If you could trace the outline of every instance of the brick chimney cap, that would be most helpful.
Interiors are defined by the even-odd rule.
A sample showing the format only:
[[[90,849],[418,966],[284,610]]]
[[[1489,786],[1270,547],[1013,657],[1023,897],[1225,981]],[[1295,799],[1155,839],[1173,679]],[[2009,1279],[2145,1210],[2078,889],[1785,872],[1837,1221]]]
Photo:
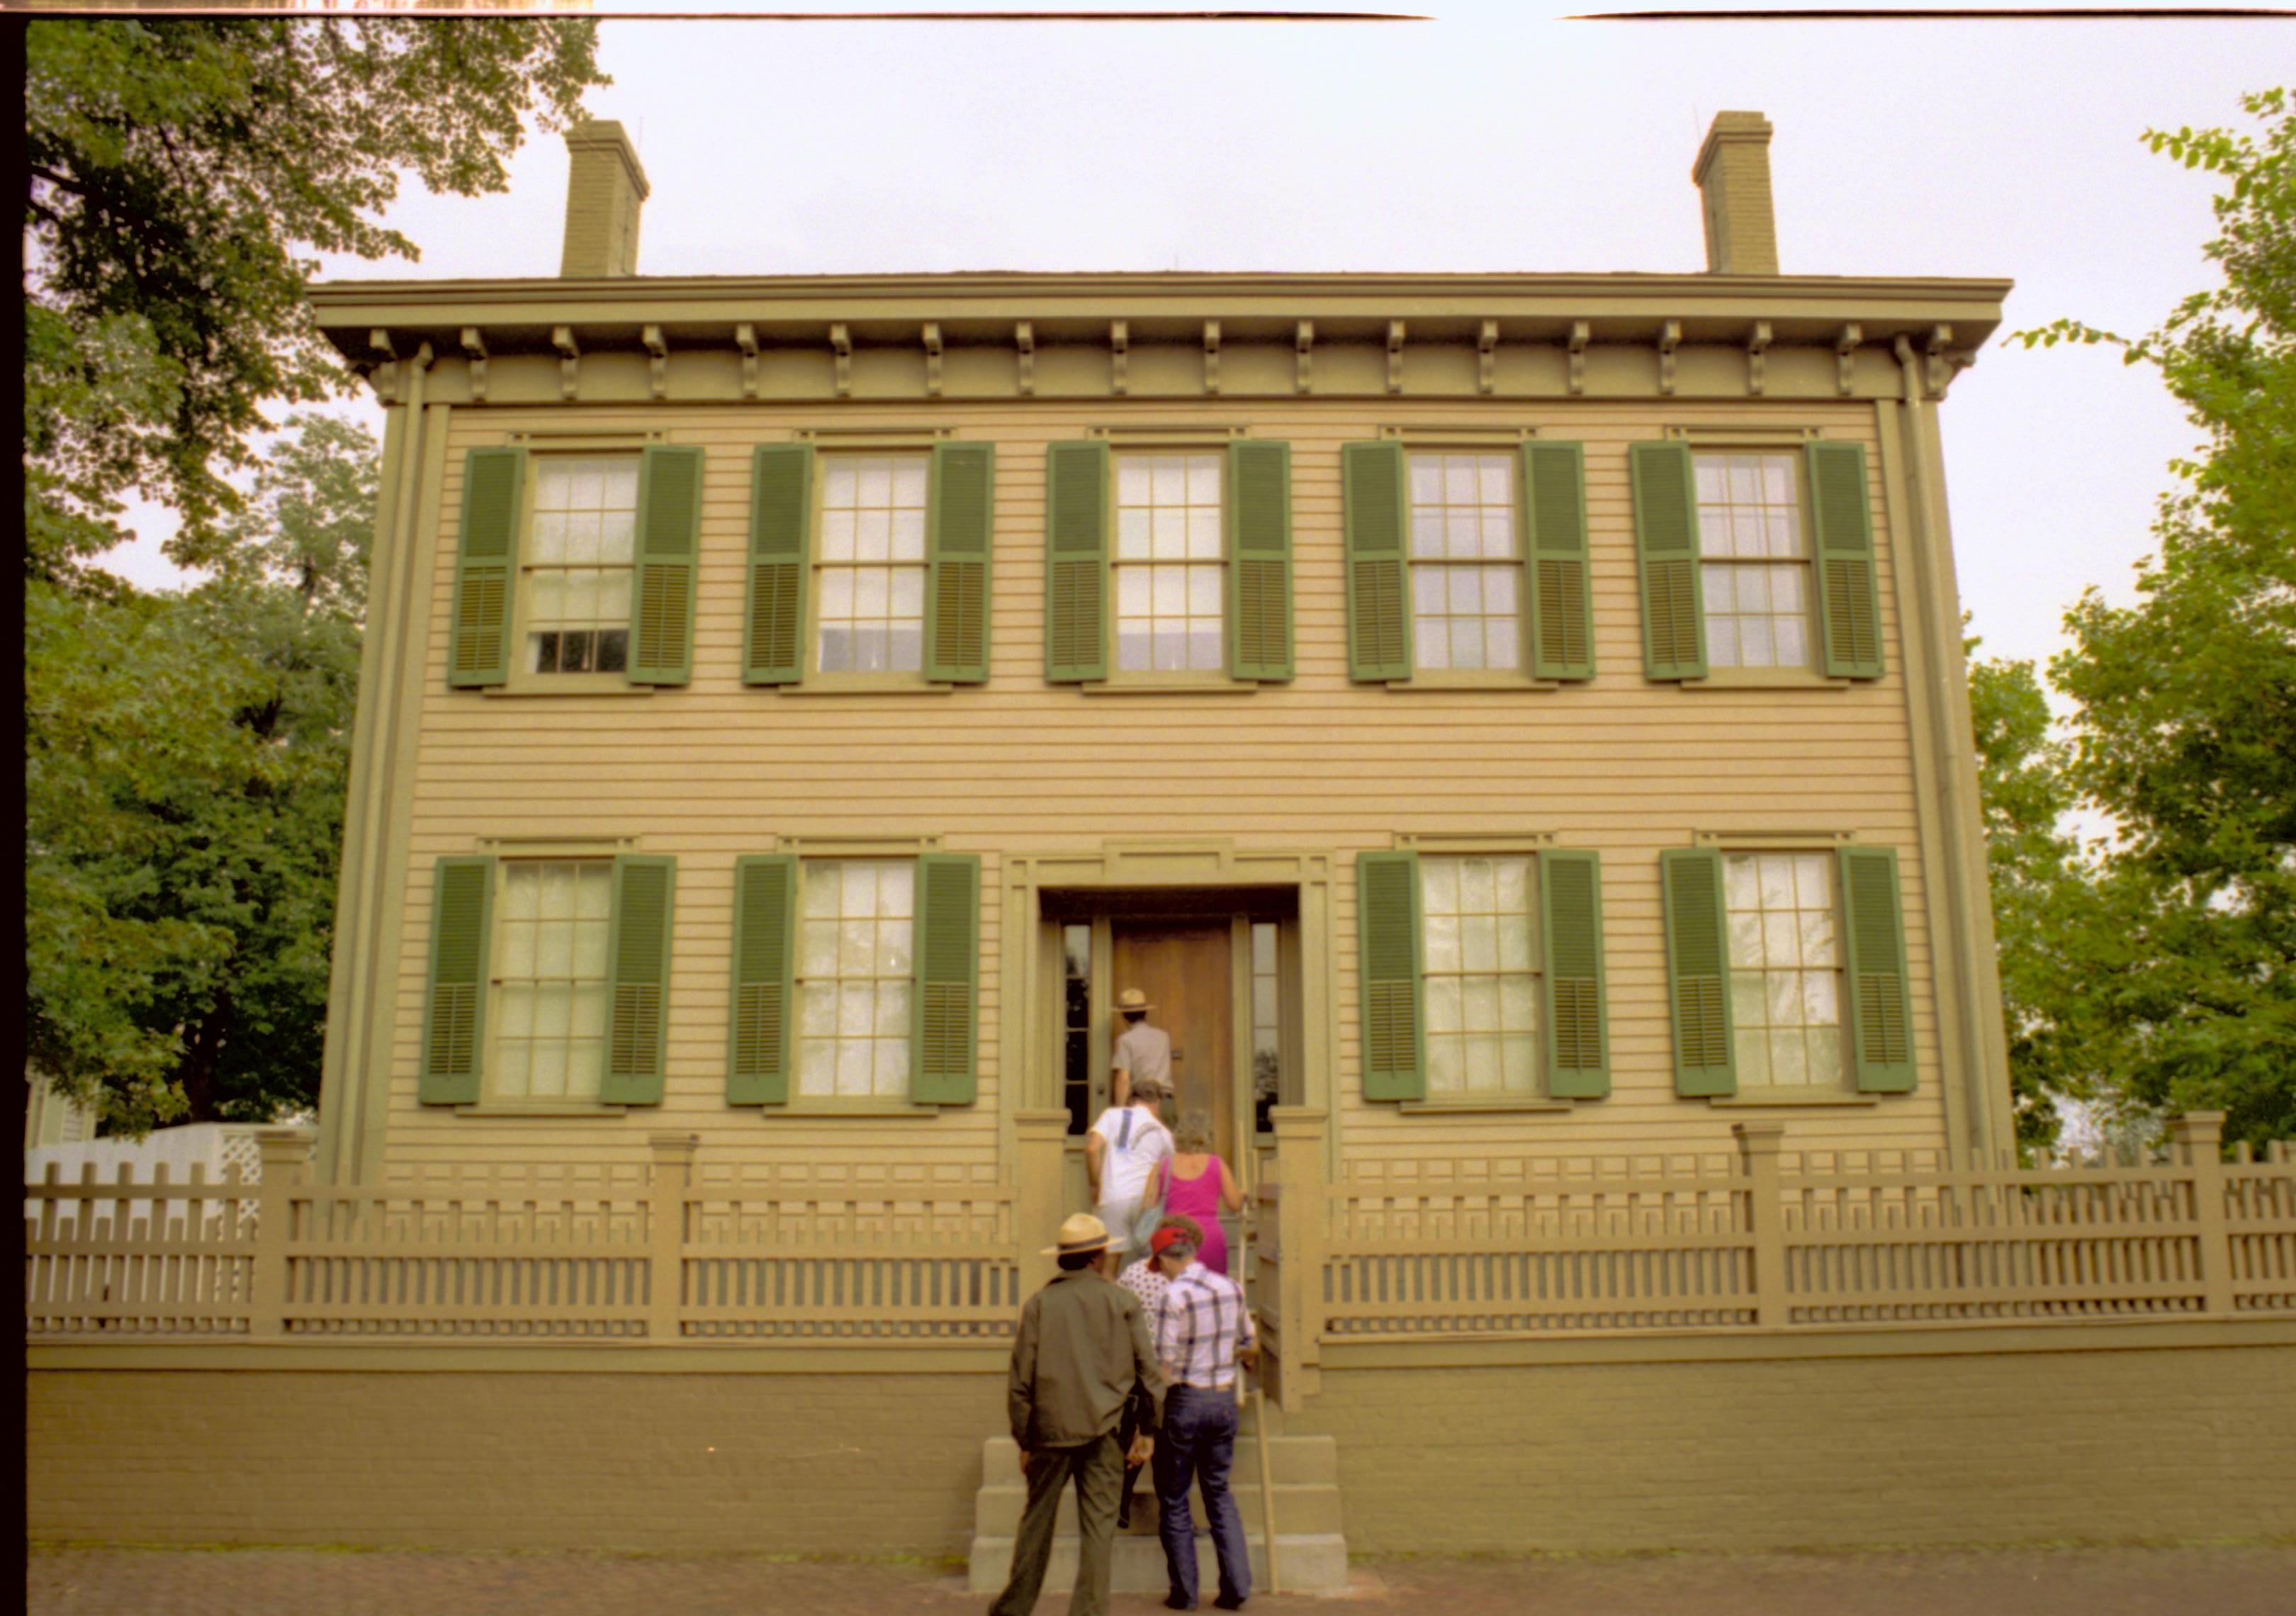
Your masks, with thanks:
[[[619,121],[591,119],[577,123],[567,131],[564,138],[570,152],[587,148],[603,148],[613,151],[623,160],[638,198],[642,202],[650,196],[650,185],[631,140]]]
[[[1774,127],[1760,111],[1725,111],[1717,113],[1702,142],[1692,171],[1693,182],[1702,185],[1707,170],[1724,144],[1745,143],[1767,147],[1774,133]]]

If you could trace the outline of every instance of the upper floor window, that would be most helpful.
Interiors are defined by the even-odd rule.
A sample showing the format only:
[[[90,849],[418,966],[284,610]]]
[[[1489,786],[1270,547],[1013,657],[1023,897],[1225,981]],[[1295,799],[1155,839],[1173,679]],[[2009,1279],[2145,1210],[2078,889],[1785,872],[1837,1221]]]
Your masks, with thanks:
[[[1840,1086],[1844,1077],[1834,856],[1826,852],[1764,852],[1726,853],[1723,859],[1732,1018],[1738,1083],[1744,1087]]]
[[[1115,614],[1118,673],[1221,672],[1226,667],[1222,475],[1224,457],[1217,453],[1119,455],[1116,461]]]
[[[1803,668],[1812,663],[1810,554],[1802,514],[1798,471],[1800,456],[1792,453],[1728,453],[1695,455],[1697,515],[1708,662],[1717,668]]]
[[[491,955],[493,987],[496,999],[489,1086],[494,1097],[508,1100],[597,1099],[604,1067],[609,1005],[608,946],[613,904],[613,862],[610,859],[504,860],[500,865],[500,900]]]
[[[923,454],[823,455],[820,542],[815,551],[817,578],[815,644],[816,670],[824,673],[922,673],[924,664],[929,456]]]
[[[627,663],[640,459],[636,455],[537,456],[531,535],[521,559],[521,623],[525,634],[525,669],[535,674],[620,672]]]
[[[1414,649],[1419,670],[1519,670],[1522,665],[1520,551],[1515,505],[1514,456],[1505,454],[1426,453],[1409,455],[1410,557]]]

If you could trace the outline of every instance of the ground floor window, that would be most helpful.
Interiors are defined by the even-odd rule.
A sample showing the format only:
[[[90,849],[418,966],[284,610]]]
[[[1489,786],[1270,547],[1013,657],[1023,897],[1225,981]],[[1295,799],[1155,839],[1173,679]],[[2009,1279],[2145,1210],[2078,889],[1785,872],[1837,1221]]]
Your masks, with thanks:
[[[1833,854],[1813,852],[1728,852],[1724,858],[1734,1052],[1741,1087],[1838,1087],[1844,1080]]]
[[[496,997],[490,1080],[493,1095],[503,1099],[594,1099],[600,1092],[608,1015],[608,943],[612,907],[613,866],[611,859],[504,861],[501,867],[501,899],[492,952],[492,978]]]
[[[800,1096],[904,1100],[910,1092],[915,864],[906,859],[808,860],[803,865],[797,981],[800,1016],[797,1091]]]
[[[1423,855],[1420,859],[1428,1097],[1533,1096],[1538,1087],[1531,857],[1521,856],[1456,857]]]

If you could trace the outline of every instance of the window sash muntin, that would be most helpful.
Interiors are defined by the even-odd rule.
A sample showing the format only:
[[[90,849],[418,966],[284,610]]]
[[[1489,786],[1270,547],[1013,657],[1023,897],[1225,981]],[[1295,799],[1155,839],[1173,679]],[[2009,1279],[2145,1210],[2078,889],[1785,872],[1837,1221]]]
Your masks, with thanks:
[[[1693,474],[1701,548],[1701,604],[1705,616],[1709,666],[1720,668],[1789,668],[1815,666],[1817,653],[1814,596],[1815,570],[1800,455],[1788,451],[1704,451],[1694,455]],[[1775,603],[1779,588],[1790,583],[1796,600],[1782,608]]]
[[[1111,597],[1117,674],[1218,673],[1226,669],[1226,571],[1225,456],[1214,452],[1146,451],[1115,456],[1115,532],[1111,558]]]
[[[1410,525],[1407,538],[1415,664],[1419,670],[1431,672],[1520,671],[1526,664],[1518,457],[1513,454],[1456,451],[1423,451],[1406,456]]]
[[[1422,993],[1424,1005],[1428,1097],[1431,1099],[1538,1098],[1542,1087],[1539,1054],[1539,972],[1536,944],[1536,873],[1531,854],[1421,854]]]
[[[825,455],[822,458],[817,541],[812,547],[810,625],[806,652],[809,673],[921,676],[924,667],[925,600],[929,553],[926,526],[931,455],[912,451]]]
[[[1742,1088],[1838,1089],[1849,1080],[1849,1062],[1842,1014],[1844,955],[1841,897],[1833,853],[1742,849],[1723,853],[1725,919],[1738,1080]]]
[[[489,989],[495,1002],[488,1021],[486,1085],[489,1097],[509,1101],[595,1100],[602,1089],[611,988],[608,947],[612,910],[613,865],[611,859],[504,859],[498,865],[494,935],[489,951]]]
[[[532,459],[534,485],[524,540],[520,548],[519,610],[524,671],[541,675],[623,671],[627,665],[628,628],[636,573],[635,551],[640,456],[635,454],[540,455]]]
[[[798,1022],[795,1095],[802,1099],[906,1100],[913,1070],[912,1013],[915,986],[916,863],[912,859],[806,859],[800,866],[798,957],[794,975]],[[898,878],[890,892],[885,883],[889,874]],[[857,903],[868,912],[848,913]]]

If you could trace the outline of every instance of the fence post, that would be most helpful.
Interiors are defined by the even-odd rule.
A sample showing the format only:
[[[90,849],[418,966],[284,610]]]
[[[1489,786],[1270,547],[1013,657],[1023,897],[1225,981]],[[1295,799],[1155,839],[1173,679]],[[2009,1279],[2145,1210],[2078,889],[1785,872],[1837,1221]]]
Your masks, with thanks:
[[[1281,1248],[1277,1265],[1282,1407],[1291,1412],[1319,1387],[1320,1340],[1324,1317],[1325,1256],[1328,1218],[1324,1170],[1327,1113],[1323,1107],[1275,1105],[1269,1110],[1275,1139]]]
[[[313,1136],[299,1128],[269,1127],[256,1133],[260,1166],[256,1235],[250,1288],[250,1336],[273,1339],[285,1334],[285,1314],[289,1295],[293,1190],[308,1180]]]
[[[1014,1112],[1015,1152],[1013,1228],[1020,1289],[1018,1300],[1023,1301],[1050,1281],[1056,1268],[1055,1259],[1040,1255],[1043,1249],[1056,1244],[1060,1223],[1064,1216],[1067,1128],[1070,1116],[1065,1109],[1023,1109]]]
[[[2168,1128],[2178,1163],[2185,1171],[2192,1188],[2201,1282],[2207,1313],[2229,1316],[2234,1309],[2230,1264],[2229,1232],[2225,1208],[2225,1177],[2220,1153],[2225,1112],[2217,1111],[2189,1112],[2170,1120]]]
[[[1779,1160],[1785,1125],[1775,1121],[1743,1121],[1734,1124],[1748,1197],[1748,1234],[1751,1241],[1757,1325],[1767,1328],[1784,1327],[1790,1321]]]
[[[699,1136],[689,1132],[655,1131],[648,1134],[652,1160],[647,1212],[649,1244],[647,1338],[652,1341],[674,1343],[680,1339],[686,1213]]]

